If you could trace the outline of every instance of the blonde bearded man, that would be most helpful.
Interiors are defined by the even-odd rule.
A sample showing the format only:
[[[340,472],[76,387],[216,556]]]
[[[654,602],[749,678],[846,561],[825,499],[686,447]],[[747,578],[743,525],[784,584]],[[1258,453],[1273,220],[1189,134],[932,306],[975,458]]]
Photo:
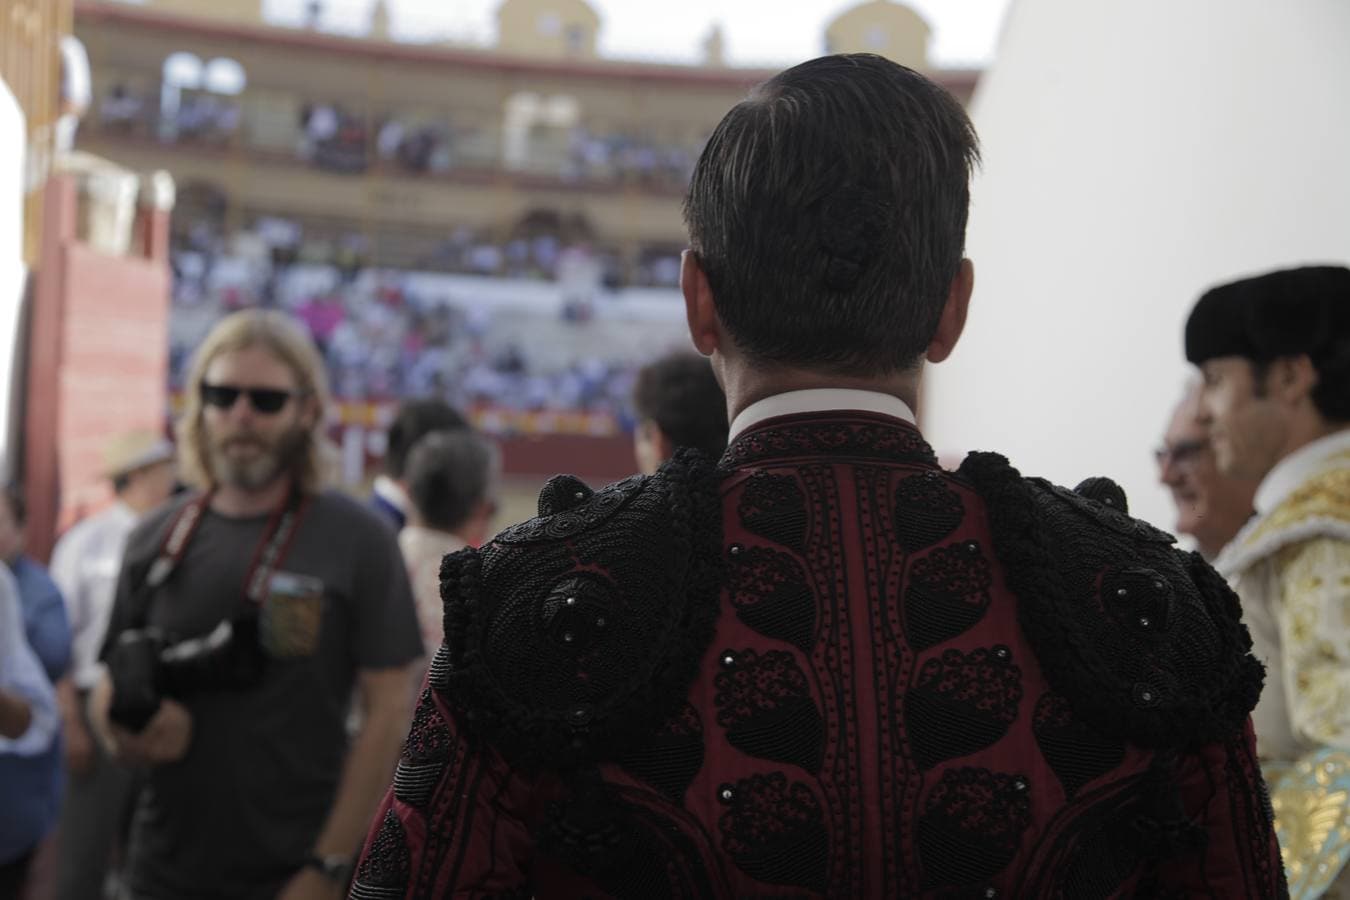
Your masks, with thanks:
[[[1186,327],[1186,353],[1204,374],[1202,422],[1208,426],[1217,464],[1228,475],[1261,478],[1255,499],[1256,515],[1221,553],[1215,565],[1237,589],[1257,655],[1267,664],[1267,684],[1254,714],[1259,751],[1272,793],[1292,897],[1350,897],[1350,646],[1350,269],[1322,266],[1279,271],[1213,288],[1197,302]]]
[[[130,839],[125,896],[139,900],[336,900],[345,886],[351,859],[397,754],[407,723],[413,665],[422,655],[411,592],[392,532],[359,502],[324,487],[324,428],[328,394],[322,361],[307,334],[279,313],[250,310],[222,319],[198,350],[188,380],[189,397],[178,431],[184,476],[198,490],[145,519],[129,539],[103,654],[108,671],[91,704],[96,723],[121,760],[148,767]],[[362,727],[349,744],[344,722],[356,686],[362,699]]]

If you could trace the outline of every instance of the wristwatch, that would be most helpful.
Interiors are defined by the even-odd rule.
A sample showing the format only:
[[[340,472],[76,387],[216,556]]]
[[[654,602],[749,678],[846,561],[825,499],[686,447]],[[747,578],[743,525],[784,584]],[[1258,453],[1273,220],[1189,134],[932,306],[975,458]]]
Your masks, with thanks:
[[[332,881],[345,884],[352,873],[353,867],[353,861],[351,857],[342,855],[321,855],[316,853],[308,856],[304,863],[304,867],[314,869]]]

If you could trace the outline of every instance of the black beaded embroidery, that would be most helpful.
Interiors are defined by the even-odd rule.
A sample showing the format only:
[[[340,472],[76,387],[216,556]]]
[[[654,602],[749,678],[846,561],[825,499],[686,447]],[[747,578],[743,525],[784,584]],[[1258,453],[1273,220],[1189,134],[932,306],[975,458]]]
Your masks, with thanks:
[[[916,833],[925,889],[945,885],[972,885],[985,883],[1008,865],[1018,851],[1024,834],[1031,824],[1029,781],[1024,776],[994,772],[981,768],[958,768],[946,771],[928,795]]]
[[[493,539],[496,544],[507,544],[561,540],[599,525],[611,516],[642,488],[646,479],[638,475],[610,485],[575,504],[504,530]],[[541,498],[541,508],[548,511],[554,508],[552,498],[558,488],[551,481]],[[570,490],[575,479],[570,476],[557,476],[568,481],[560,490]]]
[[[714,896],[709,874],[695,842],[678,827],[672,827],[664,810],[652,810],[621,798],[613,787],[596,781],[593,773],[582,773],[572,780],[572,795],[548,807],[538,835],[540,855],[559,859],[565,867],[594,881],[608,895],[623,898],[674,898]]]
[[[1243,823],[1242,833],[1246,834],[1251,842],[1249,846],[1238,848],[1237,856],[1242,862],[1248,897],[1289,897],[1283,864],[1269,839],[1274,832],[1274,815],[1267,785],[1262,777],[1258,761],[1241,736],[1234,736],[1225,742],[1226,760],[1224,775],[1231,807],[1229,811],[1233,821]]]
[[[402,822],[394,811],[389,810],[385,814],[378,831],[356,873],[350,894],[351,900],[390,900],[404,896],[409,880],[411,864],[410,855]]]
[[[494,540],[480,551],[462,551],[447,557],[442,569],[448,673],[438,688],[467,729],[485,735],[517,767],[558,769],[621,756],[656,730],[680,705],[713,632],[722,581],[719,475],[698,453],[683,449],[654,476],[602,490],[573,509],[550,517],[577,516],[591,524],[565,528],[567,540],[545,539],[537,527],[514,529],[509,541]]]
[[[751,649],[735,653],[735,664],[720,671],[715,678],[717,717],[718,724],[725,729],[728,742],[745,753],[764,759],[791,763],[813,773],[819,771],[824,750],[824,724],[812,698],[806,676],[789,651],[770,651],[760,655]]]
[[[808,524],[805,498],[795,478],[787,475],[776,475],[760,472],[750,478],[742,494],[738,509],[739,516],[744,526],[750,531],[800,553],[804,552]]]
[[[930,659],[921,667],[916,681],[905,698],[904,713],[912,754],[919,767],[926,770],[945,760],[967,755],[992,744],[1001,738],[1016,718],[1023,693],[1020,668],[1014,665],[1008,648],[999,646],[963,653],[954,649],[947,650],[937,659]]]
[[[1170,536],[1115,510],[1037,479],[1023,479],[1000,455],[972,453],[960,469],[986,500],[996,553],[1006,568],[1007,582],[1019,598],[1019,620],[1051,685],[1072,704],[1075,715],[1105,737],[1155,749],[1223,739],[1239,729],[1258,698],[1264,670],[1249,653],[1250,641],[1233,594],[1199,557],[1173,550]],[[1157,593],[1131,623],[1121,621],[1120,589],[1129,590],[1148,569],[1148,589]],[[1165,620],[1159,629],[1145,610],[1154,609]]]
[[[816,599],[801,565],[792,554],[760,547],[729,554],[730,601],[741,621],[763,635],[792,644],[804,652],[809,652],[814,642],[817,617]]]
[[[770,458],[782,460],[795,456],[835,455],[869,460],[936,465],[936,456],[917,430],[887,417],[852,413],[844,421],[835,413],[822,416],[815,420],[802,416],[795,417],[790,424],[769,423],[748,430],[733,441],[722,457],[720,467],[724,469],[742,468]]]
[[[992,581],[991,566],[976,541],[966,541],[937,549],[915,562],[904,598],[904,606],[907,641],[917,650],[923,650],[956,637],[977,623],[989,606]]]
[[[648,740],[624,754],[618,761],[626,771],[654,786],[675,803],[682,803],[685,794],[703,763],[705,751],[703,726],[697,711],[692,705],[686,702],[675,716],[666,721]]]
[[[1033,729],[1039,747],[1061,784],[1067,798],[1072,799],[1082,787],[1120,765],[1124,758],[1125,748],[1121,742],[1107,738],[1075,718],[1071,703],[1062,696],[1047,692],[1037,703],[1034,714]]]
[[[739,867],[754,879],[765,883],[802,887],[823,893],[828,882],[828,859],[829,841],[819,800],[804,783],[788,781],[782,772],[756,775],[736,783],[730,808],[719,820],[723,849]]]
[[[894,505],[894,525],[899,546],[908,554],[937,544],[953,532],[961,523],[965,514],[964,504],[960,496],[949,488],[944,477],[936,470],[904,477],[896,487]]]
[[[451,732],[440,714],[431,690],[423,691],[416,708],[409,735],[405,742],[394,776],[394,793],[397,798],[417,809],[423,809],[450,759]]]

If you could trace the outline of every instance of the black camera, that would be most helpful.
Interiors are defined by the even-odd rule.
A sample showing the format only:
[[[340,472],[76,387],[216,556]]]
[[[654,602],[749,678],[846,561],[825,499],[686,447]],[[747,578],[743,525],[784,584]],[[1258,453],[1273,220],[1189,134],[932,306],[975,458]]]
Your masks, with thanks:
[[[215,690],[244,690],[254,686],[261,680],[267,662],[259,641],[257,615],[223,621],[205,636],[175,641],[153,627],[121,632],[109,654],[107,665],[113,689],[109,715],[112,722],[134,733],[142,731],[157,711],[164,698],[183,700],[197,693]]]

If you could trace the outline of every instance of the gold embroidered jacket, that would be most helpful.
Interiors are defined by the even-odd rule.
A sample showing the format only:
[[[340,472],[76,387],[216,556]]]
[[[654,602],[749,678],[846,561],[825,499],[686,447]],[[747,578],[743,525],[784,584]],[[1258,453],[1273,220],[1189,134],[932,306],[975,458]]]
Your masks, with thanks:
[[[1283,461],[1264,482],[1257,496],[1258,514],[1216,560],[1216,567],[1228,578],[1240,596],[1256,654],[1267,666],[1267,683],[1254,715],[1260,756],[1271,791],[1292,898],[1350,898],[1350,718],[1350,429],[1316,442]]]

